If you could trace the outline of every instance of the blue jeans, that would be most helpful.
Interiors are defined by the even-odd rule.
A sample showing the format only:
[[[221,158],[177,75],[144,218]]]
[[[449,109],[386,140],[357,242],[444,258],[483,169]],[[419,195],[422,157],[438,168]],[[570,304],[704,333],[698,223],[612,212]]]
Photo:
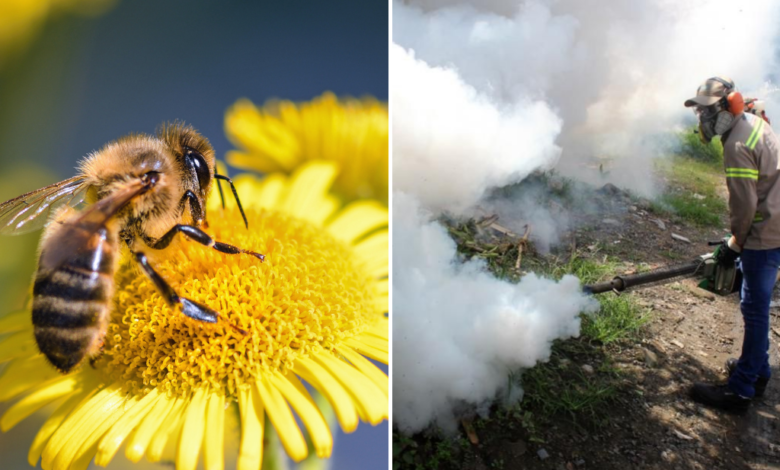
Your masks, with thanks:
[[[754,384],[758,377],[769,378],[771,374],[769,364],[769,306],[780,262],[780,248],[768,250],[743,250],[740,257],[743,276],[740,305],[744,323],[744,336],[741,356],[736,369],[729,380],[729,387],[736,393],[745,397],[754,397]]]

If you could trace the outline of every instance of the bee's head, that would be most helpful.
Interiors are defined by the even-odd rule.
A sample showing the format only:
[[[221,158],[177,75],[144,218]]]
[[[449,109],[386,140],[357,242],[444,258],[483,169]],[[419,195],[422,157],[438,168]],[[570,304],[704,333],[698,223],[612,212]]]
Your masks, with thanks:
[[[245,225],[248,229],[248,223],[233,182],[225,176],[216,173],[216,162],[213,149],[207,139],[201,135],[191,127],[180,122],[175,122],[168,124],[164,124],[158,133],[158,138],[168,146],[176,157],[177,163],[182,170],[182,176],[186,188],[198,194],[202,211],[203,221],[205,222],[205,204],[214,181],[223,180],[229,184],[238,207],[241,212]],[[224,196],[220,187],[220,195],[224,208]]]
[[[208,140],[197,132],[193,127],[177,121],[172,123],[163,124],[158,132],[158,138],[164,142],[172,151],[182,171],[183,179],[187,188],[198,194],[204,202],[210,191],[215,171],[215,161],[214,152]]]

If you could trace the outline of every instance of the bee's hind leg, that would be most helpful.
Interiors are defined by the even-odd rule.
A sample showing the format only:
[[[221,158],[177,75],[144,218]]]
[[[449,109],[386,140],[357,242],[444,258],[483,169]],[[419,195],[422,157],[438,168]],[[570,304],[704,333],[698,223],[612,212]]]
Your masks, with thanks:
[[[140,252],[133,253],[136,260],[147,275],[153,282],[169,306],[173,307],[177,304],[182,306],[182,310],[185,315],[193,319],[209,323],[217,323],[219,317],[219,313],[206,306],[186,298],[178,296],[174,289],[151,267],[145,254]],[[239,328],[231,323],[228,323],[233,329],[242,334],[247,335],[246,331]]]
[[[105,342],[101,340],[97,353],[89,358],[89,362],[90,366],[94,369],[96,369],[96,365],[95,365],[98,360],[101,359],[104,353],[105,347]]]

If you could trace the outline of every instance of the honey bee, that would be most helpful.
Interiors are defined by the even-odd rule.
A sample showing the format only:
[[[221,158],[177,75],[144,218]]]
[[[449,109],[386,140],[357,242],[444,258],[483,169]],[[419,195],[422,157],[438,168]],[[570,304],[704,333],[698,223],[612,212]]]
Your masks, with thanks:
[[[219,181],[228,182],[247,228],[248,223],[231,179],[217,173],[214,152],[208,141],[190,126],[174,123],[163,125],[157,135],[133,134],[108,144],[82,161],[77,176],[15,198],[0,205],[0,234],[20,234],[45,226],[39,249],[38,267],[34,278],[32,312],[35,339],[40,350],[54,367],[66,374],[86,357],[93,359],[100,356],[109,319],[119,247],[124,243],[136,261],[171,307],[180,306],[184,315],[203,322],[216,323],[220,314],[206,306],[180,296],[151,266],[142,248],[165,249],[179,233],[197,242],[226,254],[247,254],[264,261],[264,255],[214,240],[200,228],[207,227],[205,202],[216,180],[224,204],[224,197]],[[247,333],[231,324],[239,333]]]

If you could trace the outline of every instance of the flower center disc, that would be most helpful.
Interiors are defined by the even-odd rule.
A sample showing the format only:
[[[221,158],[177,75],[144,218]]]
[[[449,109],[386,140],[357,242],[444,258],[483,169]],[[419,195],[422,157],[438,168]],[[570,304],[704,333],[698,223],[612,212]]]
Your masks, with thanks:
[[[112,317],[105,340],[105,357],[97,365],[116,379],[124,380],[132,391],[143,393],[158,385],[170,394],[182,394],[205,383],[234,397],[237,385],[252,381],[264,372],[290,369],[297,357],[304,357],[323,348],[331,349],[342,341],[361,332],[371,323],[375,281],[365,273],[347,245],[337,241],[322,228],[277,212],[249,209],[247,213],[249,229],[245,228],[237,210],[211,213],[207,232],[216,240],[266,255],[265,263],[250,255],[227,255],[177,235],[181,240],[162,252],[146,249],[151,265],[176,291],[178,295],[208,306],[221,314],[216,325],[187,318],[179,308],[171,309],[145,274],[132,263],[124,261],[117,275]],[[244,335],[232,328],[231,324],[249,333]]]

